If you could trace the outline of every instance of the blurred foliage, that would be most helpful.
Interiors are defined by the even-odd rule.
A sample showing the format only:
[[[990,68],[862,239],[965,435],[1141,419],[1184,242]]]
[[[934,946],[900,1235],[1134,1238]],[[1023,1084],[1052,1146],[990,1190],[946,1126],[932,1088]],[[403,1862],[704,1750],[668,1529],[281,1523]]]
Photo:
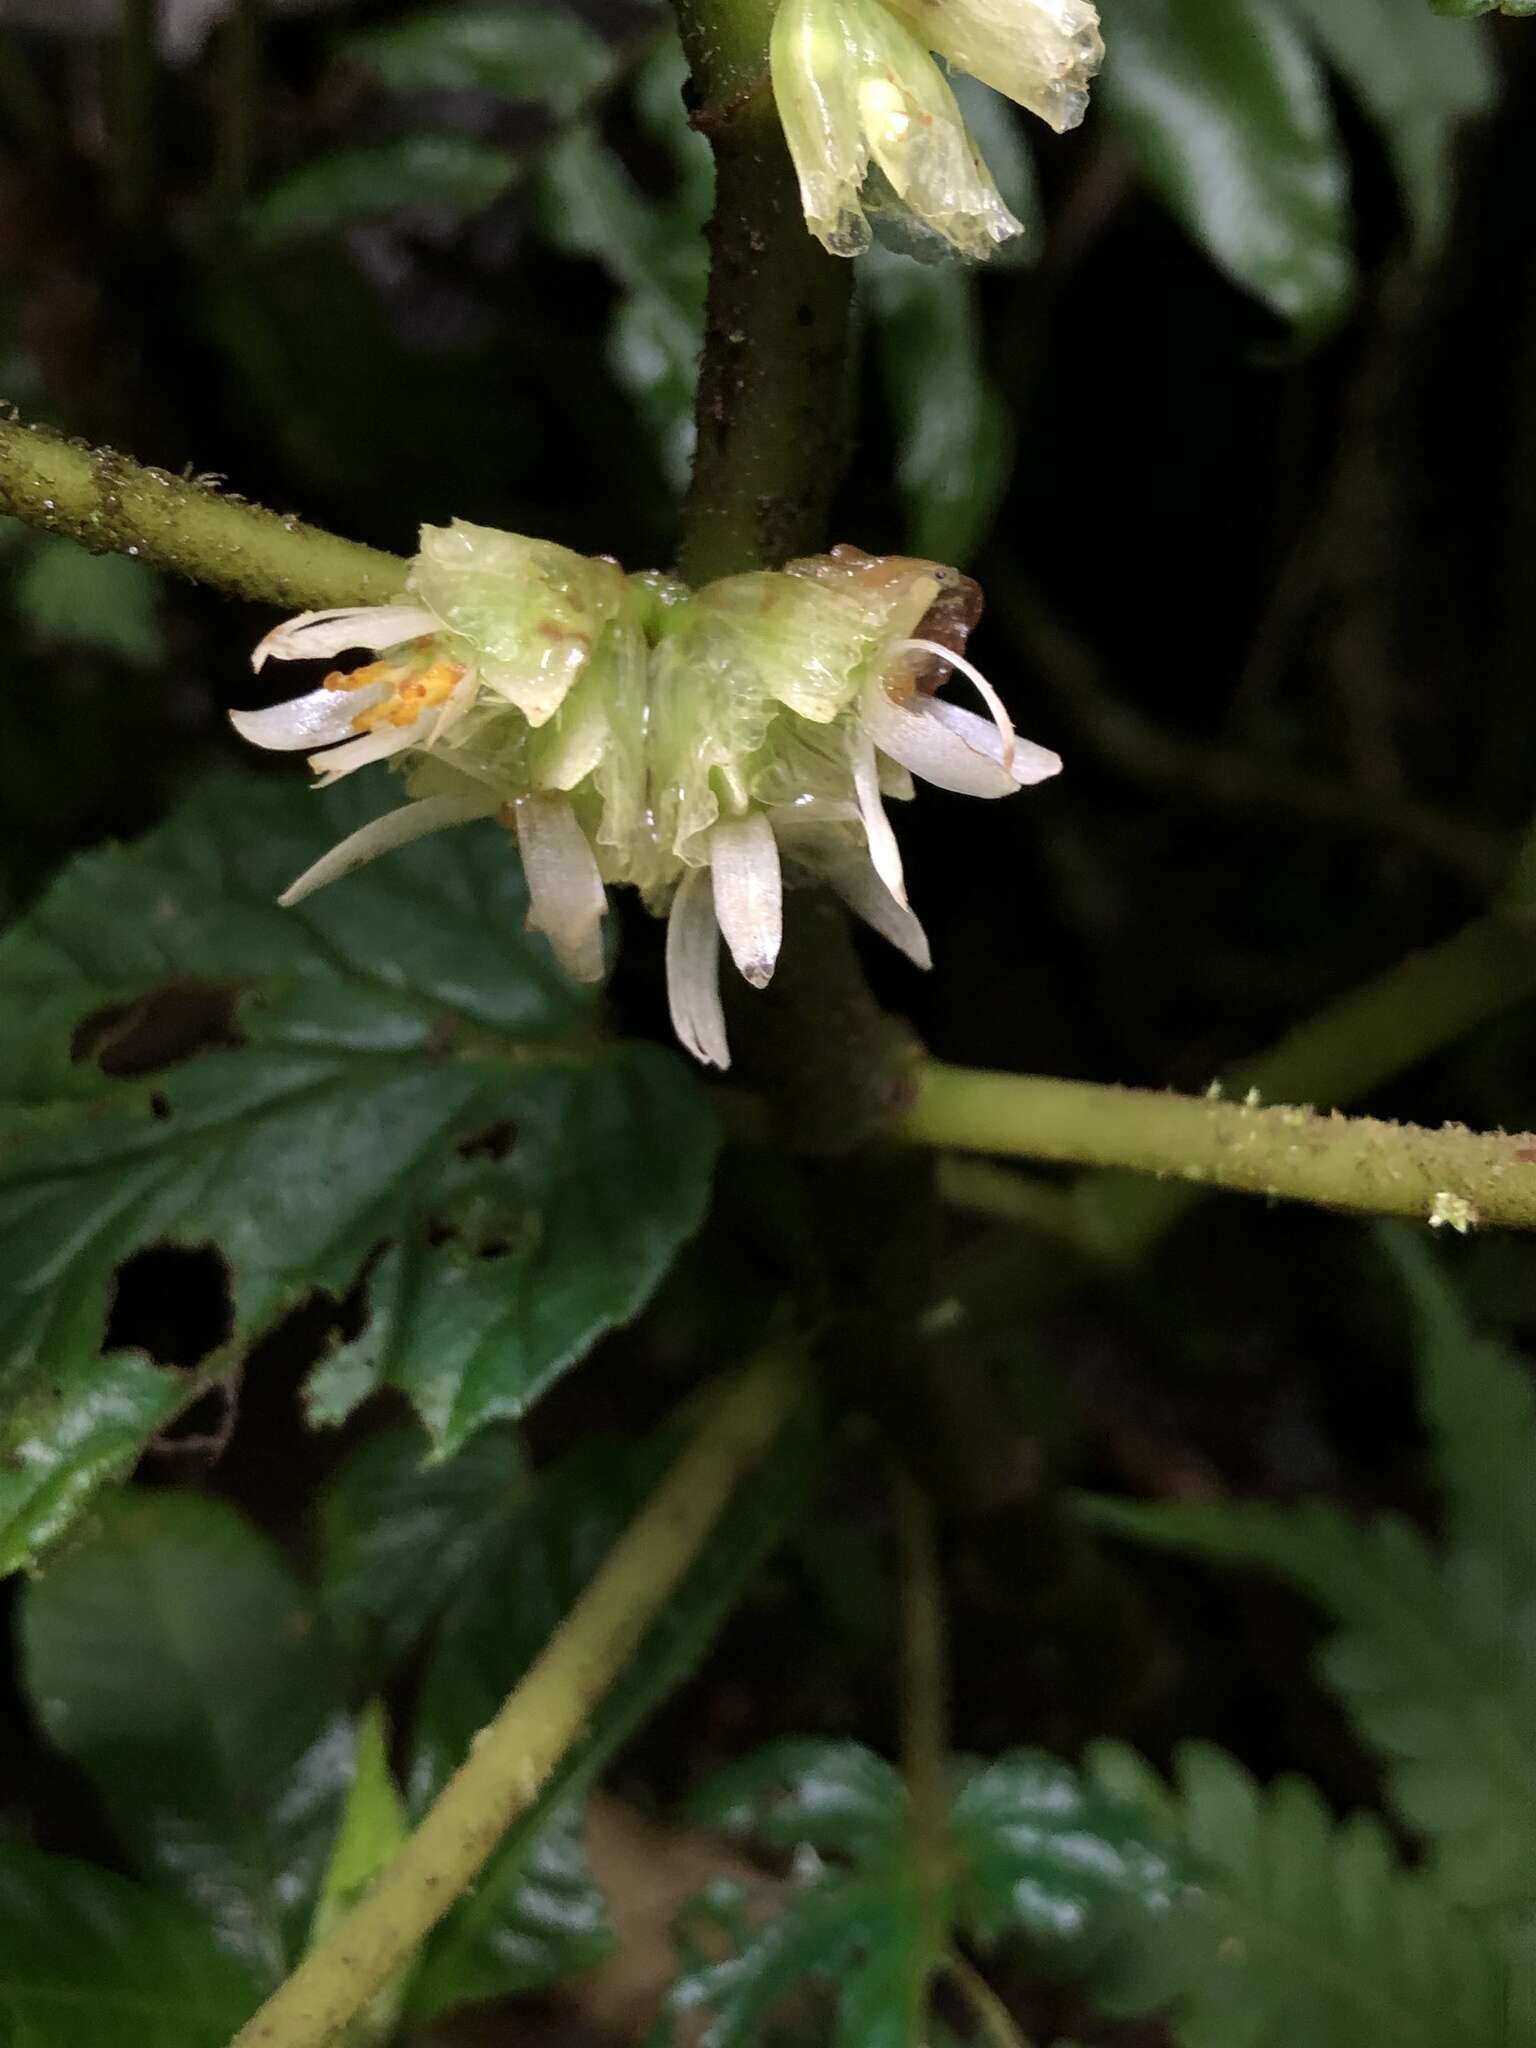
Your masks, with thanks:
[[[676,2019],[710,2016],[711,2040],[907,2046],[922,1864],[892,1766],[893,1572],[878,1429],[919,1465],[943,1503],[956,1748],[945,1935],[1040,2044],[1518,2048],[1536,2036],[1533,1274],[1523,1246],[1476,1240],[1436,1251],[1317,1217],[1209,1207],[1139,1272],[1097,1277],[1027,1321],[1009,1291],[1064,1255],[1033,1234],[939,1216],[889,1161],[840,1199],[827,1172],[734,1135],[718,1165],[714,1108],[662,1036],[655,931],[634,914],[596,1004],[551,967],[495,826],[467,827],[284,915],[274,892],[381,796],[230,776],[221,705],[256,698],[244,660],[269,618],[8,524],[0,535],[3,1099],[0,1151],[0,1546],[19,1614],[13,1686],[0,1702],[0,2038],[8,2048],[216,2048],[373,1871],[552,1633],[665,1462],[697,1383],[772,1330],[789,1294],[814,1318],[863,1275],[828,1353],[827,1397],[750,1484],[552,1783],[355,2038],[575,2040],[540,1994],[578,1985],[625,1940],[635,1897],[603,1896],[582,1812],[593,1779],[735,1837],[772,1876],[771,1910],[735,1867],[684,1916]],[[1110,58],[1086,128],[1059,142],[958,83],[1026,242],[985,275],[880,251],[859,266],[858,453],[833,536],[964,562],[989,593],[977,654],[1071,775],[1031,807],[924,805],[902,830],[938,973],[871,959],[880,991],[944,1058],[1190,1087],[1475,907],[1466,879],[1382,821],[1397,797],[1511,833],[1533,800],[1536,280],[1525,201],[1536,171],[1536,54],[1485,0],[1104,0]],[[151,129],[121,133],[108,7],[0,5],[0,384],[28,413],[394,548],[453,513],[663,565],[688,471],[711,179],[664,17],[628,0],[555,8],[343,0],[321,9],[165,5]],[[1155,729],[1338,789],[1359,829],[1210,809],[1100,739],[1120,704]],[[1377,1098],[1382,1114],[1529,1124],[1532,1028],[1512,1017]],[[986,2023],[954,1972],[927,2037],[950,2048]],[[125,161],[154,203],[123,218]]]

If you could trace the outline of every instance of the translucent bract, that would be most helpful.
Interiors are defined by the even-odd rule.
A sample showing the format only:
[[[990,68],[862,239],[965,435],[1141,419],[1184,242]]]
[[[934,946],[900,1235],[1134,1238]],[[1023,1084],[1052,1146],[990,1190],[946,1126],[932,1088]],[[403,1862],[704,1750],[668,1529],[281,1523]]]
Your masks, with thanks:
[[[770,63],[775,100],[798,178],[807,225],[832,253],[852,257],[871,245],[871,221],[896,215],[978,262],[1022,229],[1001,198],[932,52],[1002,92],[1061,132],[1080,123],[1104,51],[1096,9],[1086,0],[813,0],[781,0],[770,34]]]

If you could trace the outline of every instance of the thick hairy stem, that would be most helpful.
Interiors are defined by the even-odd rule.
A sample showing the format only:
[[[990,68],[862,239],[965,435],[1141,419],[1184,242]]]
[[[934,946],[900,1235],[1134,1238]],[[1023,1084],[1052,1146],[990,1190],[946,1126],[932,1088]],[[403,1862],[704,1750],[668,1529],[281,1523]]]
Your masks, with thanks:
[[[762,1460],[790,1415],[799,1383],[796,1359],[777,1351],[763,1357],[720,1395],[695,1437],[494,1720],[477,1736],[465,1761],[363,1899],[317,1944],[236,2038],[233,2048],[316,2048],[333,2041],[475,1879],[512,1821],[528,1808],[634,1651],[645,1631],[700,1552],[743,1477]]]
[[[902,1761],[909,1802],[913,1853],[920,1891],[921,1942],[913,1973],[910,2039],[924,2040],[929,1983],[948,1950],[949,1933],[944,1905],[947,1888],[948,1839],[947,1820],[948,1685],[944,1606],[931,1503],[916,1482],[898,1469],[893,1484],[901,1567],[902,1659],[901,1715]]]
[[[767,77],[771,0],[678,0],[678,17],[697,101],[696,122],[712,143],[716,176],[715,207],[709,230],[710,274],[697,406],[697,447],[680,563],[683,575],[694,584],[737,572],[780,565],[790,556],[823,546],[831,497],[844,467],[848,323],[852,266],[827,255],[808,233]]]
[[[947,1067],[930,1060],[919,1069],[917,1099],[896,1129],[911,1141],[957,1149],[1176,1176],[1187,1182],[1363,1213],[1412,1216],[1464,1230],[1479,1222],[1536,1230],[1536,1134],[1475,1133],[1453,1126],[1432,1130],[1287,1106],[1186,1097],[1089,1083]]]
[[[69,537],[95,552],[120,552],[234,595],[296,610],[381,602],[401,591],[407,566],[398,558],[227,496],[208,485],[140,465],[112,450],[82,447],[13,420],[0,420],[0,508],[34,526]]]

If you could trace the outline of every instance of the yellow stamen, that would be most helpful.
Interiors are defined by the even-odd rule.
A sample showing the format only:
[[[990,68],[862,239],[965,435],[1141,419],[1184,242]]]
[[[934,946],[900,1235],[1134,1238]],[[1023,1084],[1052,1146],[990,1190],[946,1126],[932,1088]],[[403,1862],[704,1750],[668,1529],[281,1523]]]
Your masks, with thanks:
[[[366,732],[386,724],[402,729],[414,724],[425,711],[446,702],[465,672],[462,665],[439,659],[414,675],[400,680],[389,697],[366,709],[352,720],[353,730]],[[375,669],[388,666],[375,663]]]

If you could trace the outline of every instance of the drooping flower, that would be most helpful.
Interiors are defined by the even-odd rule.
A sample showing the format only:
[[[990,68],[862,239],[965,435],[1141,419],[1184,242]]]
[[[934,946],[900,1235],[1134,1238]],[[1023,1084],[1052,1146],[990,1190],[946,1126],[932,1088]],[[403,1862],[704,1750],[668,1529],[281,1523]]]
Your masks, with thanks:
[[[834,255],[853,256],[870,246],[872,219],[909,223],[978,262],[1023,229],[1001,198],[932,52],[1002,92],[1061,132],[1080,123],[1104,49],[1092,0],[781,0],[770,33],[770,63],[775,99],[797,175],[808,227]]]
[[[696,1057],[722,1067],[729,1061],[718,976],[720,937],[749,984],[766,986],[781,950],[784,882],[823,882],[919,965],[928,966],[927,942],[907,900],[900,855],[883,800],[911,796],[913,774],[958,792],[996,798],[1058,772],[1059,757],[1018,737],[996,692],[962,652],[981,604],[978,587],[950,568],[843,547],[777,571],[727,577],[695,592],[659,574],[633,575],[549,545],[461,523],[425,531],[403,600],[389,606],[300,615],[259,644],[254,664],[363,649],[378,657],[287,703],[231,717],[243,736],[261,746],[306,750],[323,786],[375,760],[394,759],[413,798],[332,849],[284,892],[288,904],[393,848],[450,825],[496,815],[518,840],[529,890],[529,919],[576,978],[600,979],[606,884],[628,883],[668,919],[668,993],[677,1036]],[[984,717],[936,694],[951,672],[969,680],[983,700]]]

